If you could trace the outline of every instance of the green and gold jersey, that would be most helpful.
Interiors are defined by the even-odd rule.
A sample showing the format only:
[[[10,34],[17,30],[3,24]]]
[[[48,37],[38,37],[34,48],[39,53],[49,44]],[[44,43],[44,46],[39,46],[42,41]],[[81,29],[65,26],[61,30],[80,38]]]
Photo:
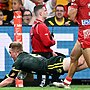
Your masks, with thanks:
[[[18,57],[17,58],[17,59],[13,65],[13,67],[9,75],[10,77],[15,78],[17,75],[19,71],[24,71],[25,72],[32,73],[32,71],[37,72],[35,73],[46,74],[52,74],[56,72],[61,74],[62,72],[63,74],[63,58],[59,56],[52,57],[49,59],[47,59],[39,55],[35,54],[30,54],[25,52],[21,52],[23,53],[20,53]]]
[[[30,54],[26,52],[23,52],[19,54],[15,62],[12,67],[12,69],[9,75],[10,77],[15,78],[17,75],[19,71],[24,71],[30,73],[33,71],[39,73],[45,73],[46,71],[46,61],[45,63],[46,60],[47,59],[39,55],[34,54]]]
[[[76,26],[77,24],[67,18],[63,17],[62,21],[58,22],[60,21],[57,21],[56,17],[51,17],[53,18],[49,18],[45,20],[45,24],[48,26],[65,26],[66,21],[67,22],[69,26]]]

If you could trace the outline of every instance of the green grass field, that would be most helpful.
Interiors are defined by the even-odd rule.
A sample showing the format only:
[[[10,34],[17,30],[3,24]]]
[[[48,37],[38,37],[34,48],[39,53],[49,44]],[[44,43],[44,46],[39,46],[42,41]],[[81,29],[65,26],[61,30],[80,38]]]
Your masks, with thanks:
[[[73,85],[72,84],[71,89],[66,89],[54,87],[49,87],[49,86],[41,88],[42,87],[25,87],[21,88],[11,87],[6,87],[0,88],[0,90],[90,90],[90,85]]]

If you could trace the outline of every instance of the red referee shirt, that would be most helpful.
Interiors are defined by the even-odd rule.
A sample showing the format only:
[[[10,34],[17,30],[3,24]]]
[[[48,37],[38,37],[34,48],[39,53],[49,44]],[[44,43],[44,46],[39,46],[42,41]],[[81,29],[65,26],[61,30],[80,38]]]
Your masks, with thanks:
[[[36,20],[33,25],[30,31],[31,40],[32,48],[33,50],[31,51],[36,52],[51,52],[53,51],[49,48],[54,45],[55,45],[55,40],[51,40],[50,37],[50,32],[48,28],[45,24],[46,23],[44,23],[40,20],[36,19]]]

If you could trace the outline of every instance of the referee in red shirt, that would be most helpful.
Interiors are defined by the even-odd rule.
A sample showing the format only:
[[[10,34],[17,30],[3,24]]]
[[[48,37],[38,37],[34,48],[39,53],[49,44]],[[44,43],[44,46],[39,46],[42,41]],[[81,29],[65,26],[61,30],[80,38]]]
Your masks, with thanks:
[[[32,53],[35,54],[39,54],[46,58],[49,58],[54,55],[55,57],[57,54],[53,52],[53,51],[50,47],[54,45],[55,45],[55,40],[53,40],[53,37],[50,32],[48,28],[45,24],[44,22],[47,16],[47,10],[45,6],[43,5],[39,5],[34,7],[34,11],[36,19],[34,22],[34,24],[33,24],[31,29],[30,32],[31,41],[32,47]],[[38,75],[39,80],[40,80],[39,76],[41,75]]]

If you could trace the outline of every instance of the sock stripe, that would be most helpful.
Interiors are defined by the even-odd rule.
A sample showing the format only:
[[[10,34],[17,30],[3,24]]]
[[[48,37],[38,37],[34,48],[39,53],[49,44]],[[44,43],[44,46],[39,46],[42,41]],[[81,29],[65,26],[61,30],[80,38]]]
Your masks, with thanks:
[[[72,78],[70,77],[66,77],[66,80],[71,81],[72,81]]]
[[[72,80],[72,78],[68,77],[67,76],[65,80],[64,81],[65,86],[66,85],[70,85]]]
[[[65,79],[64,82],[65,84],[70,85],[71,83],[72,82]]]

